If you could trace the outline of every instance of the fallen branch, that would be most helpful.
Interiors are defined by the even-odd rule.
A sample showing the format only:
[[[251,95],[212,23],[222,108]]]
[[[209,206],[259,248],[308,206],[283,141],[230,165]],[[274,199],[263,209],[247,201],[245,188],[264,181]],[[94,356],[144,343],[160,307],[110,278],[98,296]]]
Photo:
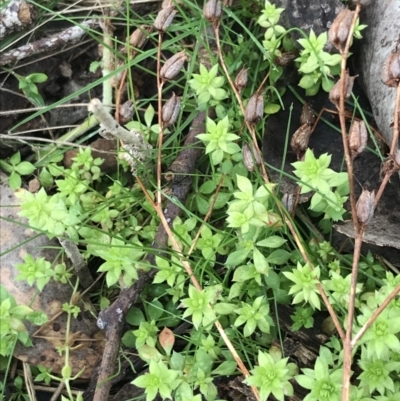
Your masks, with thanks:
[[[28,3],[24,0],[13,0],[5,5],[0,11],[0,40],[4,39],[7,36],[14,32],[20,31],[26,28],[34,22],[37,17],[38,13],[36,7],[33,5]]]
[[[75,44],[81,40],[83,36],[87,34],[88,31],[99,27],[99,19],[91,19],[81,23],[79,26],[73,26],[58,33],[38,40],[8,51],[2,54],[0,60],[0,66],[11,64],[24,59],[33,55],[36,56],[41,53],[54,51],[68,45]],[[0,16],[0,22],[1,20],[1,14]]]
[[[94,390],[93,401],[102,401],[107,400],[112,382],[108,379],[116,372],[117,360],[124,323],[125,316],[132,304],[136,302],[146,284],[150,282],[158,270],[152,269],[148,272],[139,272],[139,278],[132,286],[126,289],[122,290],[116,301],[108,308],[99,313],[98,326],[106,331],[106,344],[101,362],[98,371],[98,377],[94,377],[84,396],[86,401],[91,393],[96,384],[96,390]],[[196,163],[203,150],[199,147],[192,147],[199,133],[204,132],[205,126],[205,113],[201,113],[193,120],[192,125],[185,143],[185,147],[179,154],[177,158],[171,166],[170,170],[174,172],[178,165],[183,175],[177,175],[174,180],[171,180],[171,188],[172,194],[179,202],[167,201],[164,208],[165,212],[165,217],[171,224],[174,219],[182,213],[182,209],[177,205],[184,202],[189,192],[191,185],[191,176],[194,172]],[[160,223],[153,246],[155,252],[147,256],[146,261],[151,265],[155,265],[155,259],[156,253],[164,249],[167,244],[168,236],[164,227]]]

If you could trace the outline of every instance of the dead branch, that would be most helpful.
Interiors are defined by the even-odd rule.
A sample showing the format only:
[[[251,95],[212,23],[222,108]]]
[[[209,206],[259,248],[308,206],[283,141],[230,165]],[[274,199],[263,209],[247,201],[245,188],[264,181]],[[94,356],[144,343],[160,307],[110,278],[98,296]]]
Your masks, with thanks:
[[[4,7],[4,8],[0,10],[0,40],[4,39],[7,36],[14,32],[20,31],[24,29],[34,22],[37,17],[38,13],[36,8],[33,4],[29,4],[24,0],[13,0]]]
[[[80,41],[85,34],[91,29],[95,29],[99,27],[99,19],[91,19],[81,23],[79,26],[73,26],[58,33],[11,50],[2,54],[0,58],[0,66],[11,64],[24,59],[33,55],[37,55],[41,53],[54,51],[68,45],[75,44]],[[3,22],[0,15],[0,35],[1,33],[1,23]]]

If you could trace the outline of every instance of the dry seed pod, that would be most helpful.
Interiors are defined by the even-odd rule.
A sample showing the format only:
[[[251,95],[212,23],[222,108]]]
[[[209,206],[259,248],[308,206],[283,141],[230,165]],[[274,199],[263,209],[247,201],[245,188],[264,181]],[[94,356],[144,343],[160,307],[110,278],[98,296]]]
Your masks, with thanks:
[[[159,31],[164,32],[169,28],[177,11],[174,6],[168,6],[170,7],[163,8],[160,10],[155,20],[153,25],[155,29]]]
[[[297,55],[297,53],[293,52],[285,52],[275,58],[274,63],[275,65],[284,67],[288,65],[294,60],[296,59]]]
[[[329,98],[331,102],[337,106],[339,105],[340,99],[341,83],[341,79],[339,79],[333,87],[329,93]],[[350,77],[348,71],[346,71],[345,82],[345,99],[348,99],[351,95],[354,82],[356,76]]]
[[[289,213],[291,214],[294,212],[295,202],[295,196],[292,194],[284,194],[281,200],[282,204]]]
[[[258,123],[261,119],[263,115],[264,111],[264,102],[263,95],[256,92],[249,100],[245,110],[245,119],[249,124],[254,125]]]
[[[241,69],[237,75],[235,79],[234,86],[235,84],[236,89],[240,92],[245,88],[247,84],[248,74],[248,68],[246,69]]]
[[[303,106],[302,111],[300,118],[300,124],[302,125],[307,124],[311,126],[315,123],[315,116],[313,111],[309,103],[305,102]]]
[[[296,154],[298,159],[300,160],[305,151],[307,150],[311,133],[311,126],[306,123],[301,126],[300,127],[292,136],[290,144],[292,149]]]
[[[328,35],[329,42],[334,46],[341,52],[344,50],[352,24],[352,22],[355,12],[350,10],[347,7],[339,12],[332,24],[329,30]]]
[[[258,153],[255,148],[253,143],[249,144],[245,143],[242,149],[243,162],[245,166],[248,171],[253,172],[255,168],[255,165],[261,165],[261,161]]]
[[[374,210],[375,192],[371,191],[363,190],[357,202],[356,207],[357,215],[359,222],[365,225],[369,224],[372,219],[374,214]]]
[[[162,119],[164,126],[165,127],[169,126],[175,123],[178,117],[180,110],[181,102],[181,98],[176,96],[174,92],[172,96],[166,103],[165,103],[162,109]]]
[[[167,60],[163,66],[160,71],[160,75],[163,80],[170,80],[172,79],[179,73],[187,59],[187,55],[186,55],[185,51],[181,51],[173,56]]]
[[[204,17],[212,23],[214,24],[219,21],[220,18],[222,14],[222,5],[220,0],[209,0],[205,3],[204,7],[203,12]]]
[[[121,125],[125,124],[131,120],[133,116],[134,112],[133,102],[131,100],[127,100],[127,101],[123,103],[120,109],[119,116],[119,121]]]
[[[349,144],[352,154],[353,158],[364,151],[367,143],[368,135],[366,127],[364,121],[354,121],[350,129],[349,138]]]
[[[135,29],[135,30],[131,35],[129,41],[130,45],[136,48],[142,48],[144,45],[148,37],[148,34],[151,28],[147,25],[141,25],[139,28]]]
[[[381,74],[383,83],[390,87],[397,87],[399,83],[400,79],[400,52],[397,51],[389,56],[386,60],[382,68]]]

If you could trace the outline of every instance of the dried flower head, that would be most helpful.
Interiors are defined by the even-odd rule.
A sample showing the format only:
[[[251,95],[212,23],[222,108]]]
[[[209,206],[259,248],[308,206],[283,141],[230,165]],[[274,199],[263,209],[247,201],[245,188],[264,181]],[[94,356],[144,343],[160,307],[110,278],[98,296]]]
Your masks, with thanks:
[[[328,38],[330,43],[337,48],[340,52],[344,51],[345,46],[347,41],[352,24],[352,22],[355,12],[351,11],[347,8],[341,10],[331,25],[328,34]]]
[[[337,106],[339,105],[340,98],[341,84],[341,79],[339,79],[333,87],[329,93],[329,98],[331,102]],[[347,99],[350,97],[354,83],[354,81],[357,76],[350,77],[348,71],[346,71],[345,80],[345,89],[344,91],[345,99]]]
[[[248,78],[248,68],[246,69],[242,68],[237,75],[235,79],[234,86],[235,84],[236,89],[240,92],[246,87]]]
[[[400,51],[397,51],[389,56],[386,60],[382,68],[381,74],[383,83],[391,87],[397,87],[400,81]]]
[[[162,119],[164,126],[165,127],[169,126],[175,123],[178,117],[180,109],[181,103],[181,98],[177,96],[173,93],[172,97],[166,102],[162,109]]]
[[[185,51],[181,51],[173,56],[167,60],[163,66],[160,71],[160,75],[163,80],[170,80],[172,79],[179,73],[187,59],[187,55],[186,55]]]
[[[276,57],[274,61],[275,65],[284,67],[289,65],[290,64],[297,58],[298,54],[294,52],[284,52],[280,54],[282,55]]]
[[[315,116],[313,111],[309,103],[305,102],[303,106],[302,111],[300,118],[300,124],[302,125],[307,124],[311,126],[315,123]]]
[[[203,11],[203,16],[213,24],[217,23],[219,20],[222,14],[222,4],[220,0],[209,0],[205,3]]]
[[[300,160],[307,149],[308,148],[309,140],[311,133],[311,126],[306,123],[301,126],[300,127],[292,136],[290,144],[292,149],[296,154],[298,159]]]
[[[243,162],[245,166],[248,171],[253,172],[255,168],[256,165],[261,165],[261,161],[260,156],[255,147],[253,143],[249,144],[245,143],[242,149]]]
[[[136,48],[142,48],[146,41],[148,37],[148,33],[150,32],[151,27],[147,25],[141,25],[139,28],[135,29],[135,30],[131,35],[129,41],[130,45]]]
[[[125,101],[120,108],[119,115],[119,120],[120,124],[124,125],[125,124],[132,120],[132,119],[134,112],[133,102],[130,100]]]
[[[249,99],[249,100],[245,110],[245,119],[249,124],[254,125],[258,123],[261,119],[263,115],[264,111],[264,100],[263,95],[257,92]]]
[[[374,214],[374,210],[375,192],[371,191],[363,190],[357,202],[356,206],[356,210],[358,219],[361,224],[365,225],[369,224],[372,219]]]
[[[368,136],[367,130],[364,121],[354,121],[350,129],[349,136],[349,146],[351,150],[353,159],[359,154],[363,152],[367,144]]]
[[[168,6],[170,7],[163,8],[160,10],[155,20],[153,25],[155,29],[159,31],[164,32],[168,29],[172,22],[177,11],[174,6]]]

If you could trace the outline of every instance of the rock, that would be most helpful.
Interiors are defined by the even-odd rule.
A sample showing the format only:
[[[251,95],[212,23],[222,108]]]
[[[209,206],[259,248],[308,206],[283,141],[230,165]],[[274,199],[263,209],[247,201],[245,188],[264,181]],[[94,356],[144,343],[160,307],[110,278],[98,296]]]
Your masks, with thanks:
[[[381,78],[381,71],[383,63],[391,53],[398,47],[398,43],[400,26],[400,2],[391,0],[381,0],[373,2],[362,10],[360,18],[361,23],[369,25],[366,29],[362,31],[363,38],[357,47],[354,54],[354,60],[357,66],[357,71],[360,75],[362,85],[370,101],[375,120],[389,147],[392,140],[393,130],[390,126],[394,119],[395,88],[391,88],[383,84]]]
[[[4,286],[9,294],[14,297],[18,305],[28,305],[35,311],[39,310],[45,313],[50,321],[46,324],[39,327],[24,321],[26,328],[33,343],[33,347],[25,347],[18,341],[14,353],[15,357],[32,365],[41,365],[52,369],[52,374],[59,374],[64,365],[64,353],[61,357],[55,348],[65,343],[67,323],[67,314],[62,311],[62,304],[71,302],[72,290],[70,285],[50,280],[39,294],[35,283],[32,287],[25,281],[15,280],[20,271],[15,267],[24,261],[24,256],[28,253],[35,258],[44,258],[55,265],[61,262],[59,244],[53,240],[49,240],[47,236],[28,228],[28,223],[26,219],[19,216],[19,201],[6,183],[6,176],[0,172],[0,217],[1,225],[0,248],[0,284]],[[72,318],[70,324],[70,334],[71,346],[69,363],[72,368],[72,375],[76,374],[84,368],[81,378],[90,378],[103,352],[104,342],[104,332],[97,327],[90,299],[86,297],[78,297],[77,305],[82,309],[76,319]]]
[[[318,35],[327,31],[338,13],[343,8],[343,4],[338,0],[322,0],[318,1],[302,0],[274,0],[270,1],[278,7],[286,8],[285,10],[281,15],[280,24],[288,29],[291,28],[296,27],[304,31],[308,35],[311,29]],[[303,36],[297,31],[292,34],[297,39]]]

